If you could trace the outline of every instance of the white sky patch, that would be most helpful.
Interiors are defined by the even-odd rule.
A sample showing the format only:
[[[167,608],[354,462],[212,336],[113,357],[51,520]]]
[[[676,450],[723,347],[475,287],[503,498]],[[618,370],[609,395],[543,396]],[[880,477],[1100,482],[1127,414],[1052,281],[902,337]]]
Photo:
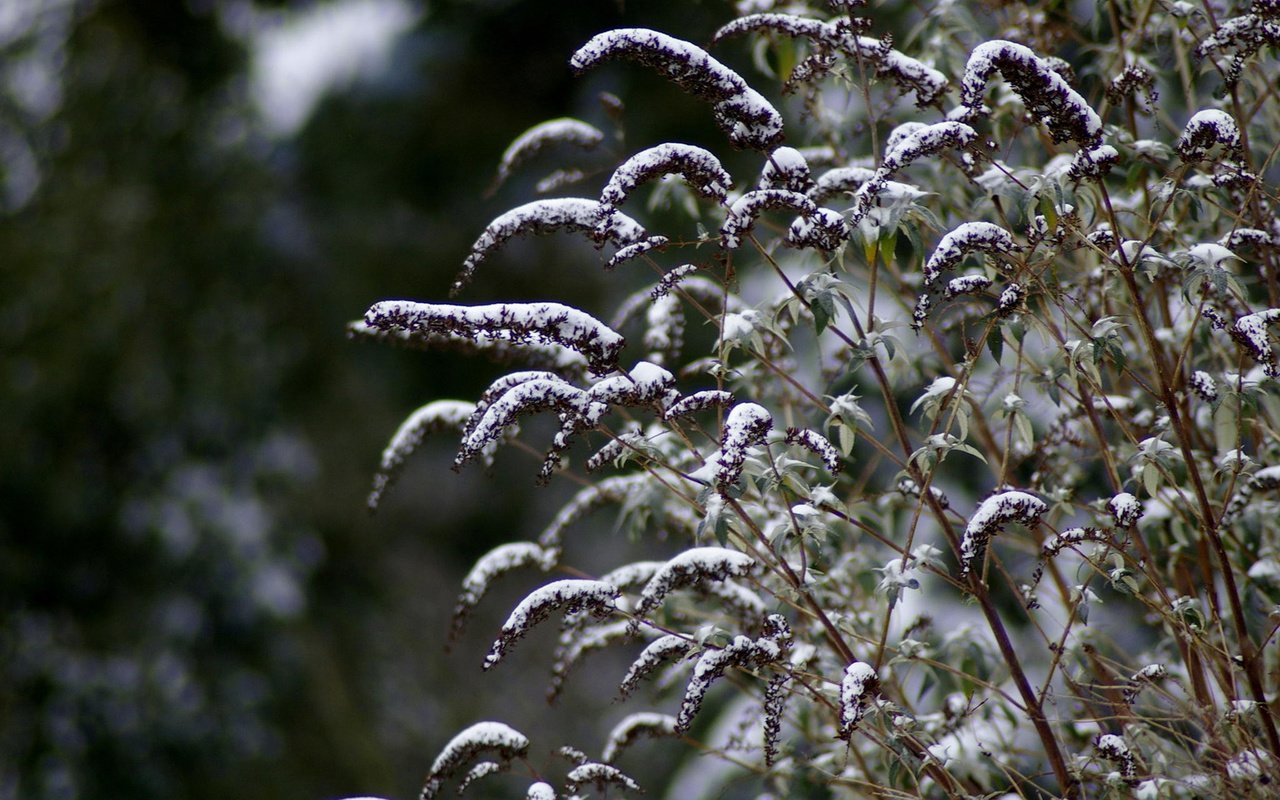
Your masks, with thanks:
[[[395,42],[412,28],[422,16],[422,10],[409,0],[330,0],[301,12],[277,18],[252,12],[252,26],[245,32],[252,54],[251,97],[269,133],[286,139],[303,129],[319,102],[331,91],[343,89],[359,81],[372,79],[386,72]]]

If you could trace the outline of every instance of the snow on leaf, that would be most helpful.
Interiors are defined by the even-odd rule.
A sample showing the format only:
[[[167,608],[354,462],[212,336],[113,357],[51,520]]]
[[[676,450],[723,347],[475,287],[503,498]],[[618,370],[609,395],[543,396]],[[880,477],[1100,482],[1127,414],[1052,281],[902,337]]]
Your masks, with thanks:
[[[504,436],[520,415],[553,408],[562,415],[562,427],[553,446],[553,453],[566,446],[569,434],[594,427],[609,409],[606,405],[592,401],[586,392],[563,381],[536,379],[518,384],[509,389],[488,407],[471,432],[463,440],[455,461],[455,468],[459,468],[493,442]]]
[[[379,469],[374,478],[373,487],[366,502],[371,511],[376,509],[382,497],[398,476],[406,460],[421,444],[428,435],[442,431],[462,428],[475,409],[475,404],[454,400],[439,400],[427,404],[414,411],[399,427],[382,453]]]
[[[610,764],[594,762],[587,762],[576,767],[567,774],[565,780],[565,789],[571,793],[577,793],[581,786],[587,784],[594,785],[603,792],[607,791],[609,786],[613,785],[620,786],[634,792],[640,792],[640,787],[632,779]]]
[[[924,266],[924,283],[931,286],[945,271],[952,269],[963,260],[965,256],[973,252],[992,253],[1010,253],[1016,251],[1018,247],[1009,232],[1000,226],[986,222],[968,222],[960,225],[943,236]]]
[[[732,179],[715,155],[703,148],[689,144],[665,143],[641,151],[632,156],[616,169],[601,193],[600,202],[602,214],[609,214],[625,201],[636,187],[655,178],[673,174],[680,175],[696,193],[707,199],[722,203],[726,200],[728,189],[732,187]]]
[[[985,116],[982,101],[988,82],[997,71],[1020,97],[1029,111],[1043,122],[1055,144],[1073,140],[1084,149],[1093,149],[1102,144],[1102,121],[1085,99],[1073,89],[1049,63],[1025,46],[1004,40],[993,40],[978,45],[969,56],[961,83],[962,103],[968,118]]]
[[[734,403],[734,397],[731,393],[721,390],[702,390],[686,396],[682,398],[667,409],[663,419],[671,420],[690,415],[709,408],[726,406]]]
[[[674,634],[667,634],[656,639],[645,647],[631,665],[620,684],[619,690],[622,697],[627,697],[643,679],[664,663],[671,660],[684,658],[694,646],[688,637]]]
[[[460,782],[457,790],[458,794],[464,794],[471,785],[480,779],[496,773],[503,769],[503,765],[497,762],[491,761],[483,761],[474,765],[466,774]]]
[[[1228,155],[1239,158],[1241,147],[1240,132],[1235,120],[1224,111],[1217,109],[1204,109],[1193,115],[1187,123],[1175,146],[1180,158],[1185,162],[1196,162],[1208,159],[1211,149],[1219,145],[1225,149]]]
[[[700,547],[687,550],[667,561],[645,585],[635,609],[632,630],[638,630],[641,618],[658,607],[669,593],[677,589],[708,581],[721,581],[735,577],[746,577],[754,572],[755,564],[753,557],[745,553],[721,547]]]
[[[1036,524],[1048,508],[1042,500],[1028,493],[1016,490],[1008,490],[994,494],[983,501],[968,522],[961,543],[961,576],[969,575],[983,553],[990,538],[1001,531],[1007,523],[1016,522],[1029,526]]]
[[[839,473],[841,464],[839,453],[826,437],[819,433],[810,429],[804,429],[793,427],[789,427],[786,432],[786,443],[791,444],[798,444],[818,456],[822,461],[827,472],[834,476]]]
[[[730,486],[736,483],[742,472],[749,447],[764,443],[766,434],[773,428],[773,420],[768,411],[757,403],[740,403],[733,407],[724,423],[721,439],[721,447],[716,464],[716,481],[722,486]]]
[[[782,209],[793,210],[807,216],[817,213],[818,207],[804,195],[794,191],[783,189],[758,189],[746,193],[732,204],[720,229],[721,247],[726,250],[735,249],[741,245],[742,239],[753,227],[758,216],[765,211]]]
[[[676,736],[676,718],[670,715],[652,712],[637,712],[624,717],[609,733],[600,760],[606,763],[613,763],[623,751],[642,736],[654,738]]]
[[[528,633],[530,629],[556,611],[567,613],[585,610],[604,615],[614,610],[613,600],[621,594],[617,587],[600,581],[576,579],[566,579],[553,582],[537,589],[520,602],[508,617],[485,659],[483,667],[486,671],[497,664],[513,644]]]
[[[556,800],[557,794],[553,786],[545,782],[539,781],[529,785],[526,795],[526,800]]]
[[[840,723],[839,728],[840,737],[846,739],[850,737],[865,714],[874,696],[878,691],[879,679],[875,670],[868,664],[857,660],[845,667],[840,687],[839,710]]]
[[[500,185],[507,180],[516,168],[552,146],[567,145],[589,150],[601,145],[605,135],[597,128],[580,120],[566,117],[545,121],[530,128],[513,140],[501,156],[495,185]]]
[[[575,52],[570,61],[573,71],[580,73],[612,58],[626,58],[650,67],[688,92],[713,103],[716,120],[735,146],[754,149],[770,149],[782,138],[782,118],[770,103],[748,86],[741,76],[712,57],[701,48],[691,43],[653,30],[641,28],[624,28],[598,34]]]
[[[595,318],[573,307],[551,302],[525,303],[504,303],[472,306],[426,303],[401,300],[376,302],[366,313],[365,322],[370,328],[423,334],[438,333],[477,338],[487,335],[504,337],[516,342],[552,343],[575,350],[586,358],[593,371],[604,373],[615,365],[624,344],[622,337]]]
[[[781,652],[776,646],[770,647],[767,640],[755,640],[743,635],[739,635],[722,648],[706,649],[698,659],[688,684],[676,721],[676,731],[681,734],[687,732],[699,710],[711,685],[722,676],[727,669],[735,666],[748,669],[755,668],[777,661]]]
[[[1228,87],[1233,86],[1239,81],[1245,62],[1265,45],[1280,46],[1280,21],[1271,13],[1249,13],[1229,19],[1221,23],[1213,34],[1207,37],[1195,48],[1194,55],[1200,60],[1218,51],[1234,51],[1225,77]]]
[[[551,681],[546,693],[547,703],[554,703],[558,698],[570,673],[586,654],[602,649],[630,637],[630,626],[628,621],[620,620],[578,631],[577,627],[565,629],[553,661]]]
[[[563,230],[588,233],[599,246],[609,241],[622,247],[645,239],[647,232],[634,220],[618,211],[607,215],[607,224],[600,226],[603,216],[599,203],[592,199],[578,198],[553,198],[533,201],[505,212],[490,223],[474,243],[451,289],[450,296],[455,296],[467,285],[479,264],[512,238],[529,234],[543,234]]]
[[[496,363],[520,363],[524,366],[555,370],[566,376],[578,376],[587,372],[587,362],[582,354],[556,343],[515,336],[505,331],[478,331],[465,335],[459,333],[397,328],[375,328],[360,320],[347,325],[348,336],[353,339],[367,340],[420,350],[439,350],[470,355],[481,355]]]
[[[1238,318],[1229,330],[1230,335],[1247,350],[1254,359],[1262,365],[1266,375],[1273,377],[1280,377],[1280,368],[1277,364],[1276,357],[1270,342],[1267,327],[1280,320],[1280,309],[1270,309],[1250,314]]]
[[[545,573],[554,567],[559,557],[558,549],[543,547],[533,542],[516,542],[499,545],[478,559],[464,579],[461,592],[455,604],[449,639],[456,639],[465,625],[466,618],[487,592],[493,580],[511,571],[528,566],[535,566]]]
[[[421,800],[431,800],[439,791],[445,779],[459,770],[482,752],[492,751],[505,760],[525,756],[530,741],[521,733],[501,722],[488,721],[476,723],[454,736],[439,754],[433,763],[421,793]]]

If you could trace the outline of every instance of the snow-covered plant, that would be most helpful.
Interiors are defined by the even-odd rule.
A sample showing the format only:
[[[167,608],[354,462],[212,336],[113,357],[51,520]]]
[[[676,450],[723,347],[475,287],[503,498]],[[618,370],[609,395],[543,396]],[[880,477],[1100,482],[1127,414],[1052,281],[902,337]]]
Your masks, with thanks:
[[[575,184],[584,198],[540,198],[495,218],[462,259],[456,293],[485,259],[516,237],[565,230],[612,249],[599,259],[617,272],[565,278],[553,263],[524,266],[547,276],[545,298],[534,302],[377,302],[351,330],[354,337],[471,352],[507,365],[478,399],[434,402],[413,413],[385,449],[372,499],[377,500],[427,434],[459,433],[457,468],[541,453],[530,473],[575,488],[565,506],[480,558],[463,582],[454,624],[499,626],[484,668],[494,667],[535,626],[560,629],[547,664],[552,701],[581,687],[581,662],[602,650],[626,655],[601,702],[590,748],[562,747],[560,763],[501,723],[481,723],[445,744],[422,794],[515,780],[507,789],[531,798],[614,796],[642,788],[654,796],[937,798],[1270,797],[1280,783],[1280,390],[1280,96],[1276,91],[1280,2],[923,3],[744,0],[703,45],[643,27],[602,32],[570,56],[575,72],[648,68],[709,107],[717,126],[696,142],[628,141],[621,128],[571,118],[533,125],[500,158],[499,179],[554,153],[617,160]],[[577,309],[555,302],[557,280],[615,283],[614,308]],[[651,554],[600,565],[574,546],[590,538],[599,554],[611,527]],[[527,589],[500,627],[489,589],[498,582]],[[678,746],[702,774],[693,795],[668,759]],[[541,411],[553,422],[548,445],[527,420]]]

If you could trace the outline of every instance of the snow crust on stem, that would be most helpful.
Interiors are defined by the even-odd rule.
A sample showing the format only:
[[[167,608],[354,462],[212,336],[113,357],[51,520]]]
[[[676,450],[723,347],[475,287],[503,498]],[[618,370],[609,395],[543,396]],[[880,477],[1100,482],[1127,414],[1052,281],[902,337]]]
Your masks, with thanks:
[[[569,64],[578,74],[609,59],[626,58],[652,68],[688,92],[712,103],[716,120],[735,147],[769,150],[782,139],[782,117],[765,98],[749,86],[743,78],[696,45],[660,32],[643,28],[622,28],[595,35],[573,54]]]

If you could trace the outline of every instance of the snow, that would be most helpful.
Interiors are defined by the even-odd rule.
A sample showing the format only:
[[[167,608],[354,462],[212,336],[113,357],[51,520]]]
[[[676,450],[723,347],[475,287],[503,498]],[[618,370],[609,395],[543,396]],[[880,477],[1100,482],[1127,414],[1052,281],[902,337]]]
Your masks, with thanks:
[[[849,227],[841,213],[829,208],[819,207],[812,214],[799,216],[789,226],[787,237],[788,246],[799,249],[804,248],[813,248],[825,251],[834,251],[848,239]]]
[[[756,403],[740,403],[732,408],[724,424],[721,440],[721,449],[717,459],[716,470],[716,480],[722,486],[729,486],[737,482],[744,466],[748,447],[764,444],[764,437],[773,426],[773,421],[769,412]]]
[[[483,669],[490,669],[500,661],[509,647],[525,635],[533,626],[546,619],[553,611],[562,610],[566,613],[588,609],[598,612],[613,610],[613,601],[620,593],[617,587],[600,581],[577,579],[566,579],[553,582],[535,590],[521,601],[508,617],[484,662]]]
[[[456,602],[452,634],[456,636],[460,631],[465,617],[480,601],[487,592],[492,581],[508,572],[527,566],[535,566],[545,573],[555,566],[559,557],[559,550],[552,548],[546,548],[531,542],[515,542],[499,545],[478,559],[463,580],[462,591]]]
[[[553,408],[566,417],[564,421],[576,430],[593,428],[608,411],[608,406],[593,400],[587,393],[565,382],[557,380],[532,380],[514,386],[488,407],[470,434],[465,437],[455,459],[455,467],[461,467],[492,442],[504,436],[520,415]]]
[[[653,30],[641,28],[621,28],[596,35],[574,53],[569,63],[575,72],[582,72],[610,59],[624,57],[651,67],[687,91],[713,103],[716,120],[735,146],[754,149],[771,149],[782,137],[782,118],[770,103],[748,86],[741,76],[712,57],[697,45]]]
[[[451,429],[461,429],[475,410],[475,404],[456,400],[439,400],[427,404],[414,411],[399,427],[382,453],[379,469],[374,479],[374,484],[367,501],[370,510],[377,507],[383,494],[392,482],[407,458],[419,447],[428,434]]]
[[[620,503],[643,491],[650,478],[647,474],[640,474],[610,477],[578,491],[557,513],[538,538],[538,543],[545,547],[559,547],[564,530],[593,511],[607,504]]]
[[[856,661],[846,666],[840,686],[840,735],[844,738],[851,736],[854,730],[865,714],[870,700],[868,695],[876,690],[879,680],[874,668],[864,662]]]
[[[701,706],[710,687],[731,666],[753,666],[765,659],[766,654],[761,651],[757,642],[744,635],[739,635],[722,648],[705,650],[698,660],[689,681],[677,718],[676,732],[682,734],[688,731]]]
[[[991,75],[998,71],[1020,97],[1027,108],[1045,124],[1054,142],[1074,141],[1087,151],[1102,145],[1102,121],[1085,99],[1074,90],[1052,66],[1025,46],[1004,40],[993,40],[978,45],[970,55],[961,82],[961,101],[967,117],[983,116],[982,99]]]
[[[495,751],[504,759],[522,757],[527,751],[530,742],[524,735],[504,723],[492,721],[485,721],[473,724],[453,737],[433,762],[421,796],[426,800],[434,797],[442,785],[444,778],[453,773],[481,752],[490,750]]]
[[[981,275],[967,275],[954,278],[949,281],[944,291],[944,298],[951,299],[962,294],[975,294],[983,291],[992,285],[993,281],[985,276]]]
[[[543,234],[563,230],[588,233],[598,245],[608,241],[621,246],[635,243],[646,238],[646,231],[634,220],[618,211],[610,213],[595,200],[583,198],[552,198],[533,201],[509,210],[492,220],[473,244],[451,289],[451,294],[455,295],[468,284],[478,265],[512,238],[528,234]]]
[[[1126,741],[1121,736],[1112,734],[1103,734],[1097,739],[1095,747],[1100,756],[1107,760],[1120,764],[1122,777],[1132,778],[1136,772],[1136,763],[1133,755]]]
[[[612,270],[624,263],[634,259],[654,249],[663,249],[670,242],[667,236],[655,235],[620,248],[604,263],[605,270]]]
[[[507,338],[511,341],[557,344],[576,351],[586,358],[593,371],[605,372],[614,364],[625,343],[623,337],[590,315],[575,308],[557,303],[505,303],[471,306],[426,303],[398,300],[376,302],[366,313],[364,323],[375,330],[454,334],[478,340],[485,335]]]
[[[808,163],[800,152],[794,148],[784,146],[776,149],[770,154],[762,171],[759,188],[766,189],[774,188],[805,192],[814,184]]]
[[[827,472],[834,476],[840,472],[841,460],[839,453],[826,437],[819,433],[810,429],[788,428],[786,435],[786,442],[798,444],[812,452],[821,459]]]
[[[504,182],[518,166],[550,147],[557,145],[568,145],[585,149],[593,149],[602,143],[605,135],[594,126],[577,119],[565,117],[542,122],[530,128],[514,139],[501,156],[498,171],[498,183]]]
[[[727,250],[735,249],[741,245],[742,239],[751,230],[758,216],[766,210],[789,209],[805,215],[814,215],[817,211],[817,206],[806,196],[797,192],[785,189],[760,189],[746,193],[732,204],[720,229],[721,247]]]
[[[1262,364],[1265,373],[1272,377],[1280,376],[1280,370],[1277,366],[1275,356],[1269,340],[1267,326],[1280,320],[1280,309],[1270,309],[1246,315],[1237,319],[1230,329],[1231,335],[1248,350],[1255,360]]]
[[[808,196],[816,203],[822,202],[834,195],[856,191],[860,186],[873,178],[876,174],[876,170],[866,167],[853,166],[830,169],[819,176],[814,185],[808,192]]]
[[[1216,145],[1221,145],[1229,154],[1237,154],[1241,146],[1240,133],[1236,122],[1229,114],[1219,109],[1204,109],[1193,115],[1187,123],[1175,146],[1176,150],[1183,161],[1190,162],[1206,160],[1212,148]]]
[[[682,658],[687,655],[693,646],[688,637],[672,634],[667,634],[655,640],[645,647],[629,668],[619,687],[620,694],[625,697],[631,693],[641,680],[663,663],[674,658]]]
[[[611,210],[623,203],[636,187],[643,183],[665,175],[679,174],[693,190],[703,197],[721,203],[725,202],[728,189],[732,187],[732,178],[722,167],[717,157],[706,149],[689,144],[665,143],[641,151],[632,156],[616,169],[602,191],[600,199],[601,208]]]
[[[557,796],[556,790],[549,784],[545,782],[539,781],[529,785],[526,795],[526,800],[556,800]]]
[[[602,761],[608,763],[615,761],[622,751],[642,735],[652,737],[667,737],[675,735],[676,719],[671,715],[652,712],[636,712],[628,715],[615,725],[608,735],[601,757]]]
[[[1003,228],[992,223],[979,221],[963,223],[943,236],[924,266],[924,282],[926,286],[935,282],[943,273],[960,263],[966,255],[972,252],[995,253],[1010,253],[1018,249],[1011,234]]]
[[[708,408],[725,406],[734,402],[734,397],[730,392],[719,390],[702,390],[686,396],[675,403],[666,411],[664,418],[670,420],[693,414]]]
[[[1133,495],[1127,492],[1122,492],[1112,497],[1108,503],[1108,509],[1118,527],[1128,527],[1137,523],[1143,517],[1143,507],[1140,501]]]
[[[977,560],[984,550],[990,537],[1000,532],[1008,522],[1018,522],[1028,526],[1034,525],[1048,509],[1047,505],[1034,495],[1016,490],[1007,490],[993,495],[982,502],[968,522],[962,539],[960,557],[963,575],[968,575],[976,565]]]
[[[738,551],[719,547],[700,547],[687,550],[667,561],[645,585],[634,613],[633,630],[638,629],[642,617],[658,607],[671,591],[706,581],[721,581],[731,577],[745,577],[754,571],[755,562],[752,556]]]
[[[617,784],[632,791],[639,792],[640,788],[634,781],[615,767],[608,764],[590,762],[580,765],[571,770],[566,776],[565,783],[566,790],[571,793],[576,793],[582,784],[594,784],[602,788],[609,784]]]

